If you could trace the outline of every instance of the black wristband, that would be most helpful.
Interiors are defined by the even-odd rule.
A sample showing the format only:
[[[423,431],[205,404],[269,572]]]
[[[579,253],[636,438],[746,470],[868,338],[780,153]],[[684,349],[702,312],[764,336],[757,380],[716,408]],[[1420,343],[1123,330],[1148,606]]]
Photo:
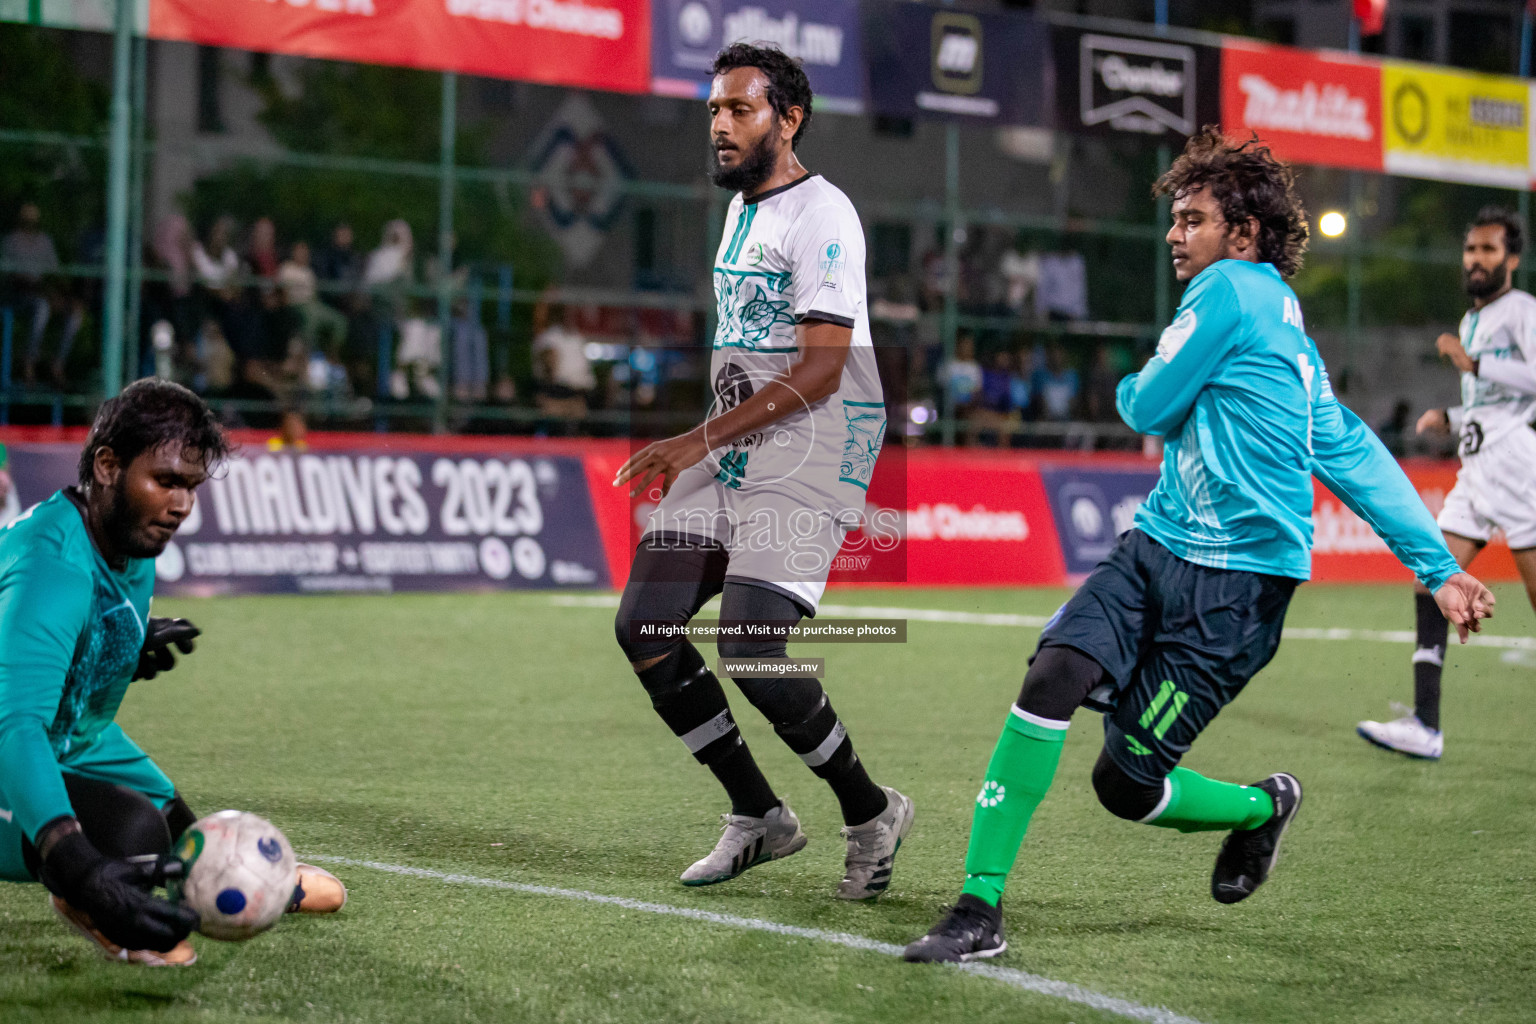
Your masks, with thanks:
[[[78,820],[72,815],[61,815],[44,824],[38,831],[34,839],[34,845],[41,860],[47,860],[56,845],[70,834],[82,834],[82,828]]]

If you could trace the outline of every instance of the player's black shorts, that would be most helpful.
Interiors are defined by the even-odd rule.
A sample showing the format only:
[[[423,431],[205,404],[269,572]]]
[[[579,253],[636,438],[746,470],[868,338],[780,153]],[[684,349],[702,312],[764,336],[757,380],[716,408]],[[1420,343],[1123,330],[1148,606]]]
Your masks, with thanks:
[[[1195,738],[1272,658],[1279,644],[1286,610],[1298,580],[1245,571],[1208,568],[1179,558],[1142,531],[1133,529],[1123,536],[1114,550],[1044,628],[1039,646],[1067,646],[1090,656],[1103,668],[1114,687],[1113,710],[1105,715],[1106,750],[1115,763],[1134,779],[1150,785],[1158,784],[1178,763]]]

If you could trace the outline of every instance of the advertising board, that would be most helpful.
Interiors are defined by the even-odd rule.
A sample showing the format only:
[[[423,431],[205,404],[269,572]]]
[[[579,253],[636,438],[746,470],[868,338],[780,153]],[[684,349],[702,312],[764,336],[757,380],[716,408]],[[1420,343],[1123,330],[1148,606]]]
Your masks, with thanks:
[[[710,70],[718,50],[734,42],[771,43],[801,61],[812,86],[817,107],[851,114],[863,109],[864,79],[858,0],[653,0],[651,91],[659,94],[693,98],[708,97]]]
[[[1057,83],[1057,126],[1063,130],[1179,142],[1203,125],[1220,120],[1220,49],[1211,46],[1059,28],[1052,29]]]
[[[649,88],[650,12],[648,0],[228,0],[151,0],[149,30],[151,37],[303,56],[444,70],[549,84],[642,93]]]
[[[1527,188],[1531,175],[1528,131],[1529,85],[1522,79],[1476,73],[1398,61],[1386,61],[1382,73],[1385,168],[1389,173],[1513,188]]]
[[[1231,41],[1222,46],[1221,96],[1222,124],[1229,133],[1253,131],[1282,158],[1290,161],[1369,170],[1382,169],[1382,75],[1380,63],[1343,54]]]
[[[582,461],[570,455],[469,452],[409,452],[382,448],[303,452],[241,451],[201,488],[193,512],[157,562],[157,593],[167,595],[607,587],[610,579]],[[74,480],[78,445],[11,446],[11,472],[23,507],[42,500]]]
[[[863,39],[871,109],[878,114],[896,117],[934,116],[1013,125],[1043,125],[1047,117],[1050,57],[1045,25],[1028,14],[970,11],[922,4],[868,3],[862,6]]]

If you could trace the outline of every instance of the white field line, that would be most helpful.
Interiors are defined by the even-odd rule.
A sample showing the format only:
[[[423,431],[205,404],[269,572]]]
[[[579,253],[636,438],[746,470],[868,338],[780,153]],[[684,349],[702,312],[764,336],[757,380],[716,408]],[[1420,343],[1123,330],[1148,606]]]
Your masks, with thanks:
[[[903,947],[852,934],[790,925],[771,921],[573,889],[523,883],[345,857],[307,854],[306,859],[334,865],[368,869],[413,878],[608,905],[638,912],[689,919],[715,925],[780,935],[890,956],[900,956]],[[984,977],[1021,990],[1073,1002],[1100,1011],[1151,1024],[1197,1024],[1201,1022],[1159,1007],[1150,1007],[1103,994],[1087,988],[1014,969],[979,963],[952,965],[959,971]]]
[[[970,625],[1042,629],[1050,617],[1004,613],[980,613],[874,605],[821,604],[819,608],[821,614],[835,617],[866,618],[886,617],[929,622]],[[1287,627],[1282,636],[1288,640],[1360,641],[1411,644],[1416,641],[1415,632],[1408,630],[1366,630],[1360,629]],[[1505,649],[1536,651],[1536,637],[1473,634],[1469,645]],[[619,603],[618,595],[599,594],[595,595],[556,595],[550,601],[557,606],[592,608],[616,608]]]

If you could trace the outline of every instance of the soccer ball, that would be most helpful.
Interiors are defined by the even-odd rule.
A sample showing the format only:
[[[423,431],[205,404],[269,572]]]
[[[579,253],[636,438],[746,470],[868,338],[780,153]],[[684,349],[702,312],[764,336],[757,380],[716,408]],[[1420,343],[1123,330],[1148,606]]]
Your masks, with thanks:
[[[198,820],[184,833],[175,852],[184,865],[184,876],[171,887],[171,896],[198,912],[200,933],[221,941],[244,941],[272,926],[281,917],[297,886],[296,858],[287,839],[273,824],[254,814],[226,809]]]

